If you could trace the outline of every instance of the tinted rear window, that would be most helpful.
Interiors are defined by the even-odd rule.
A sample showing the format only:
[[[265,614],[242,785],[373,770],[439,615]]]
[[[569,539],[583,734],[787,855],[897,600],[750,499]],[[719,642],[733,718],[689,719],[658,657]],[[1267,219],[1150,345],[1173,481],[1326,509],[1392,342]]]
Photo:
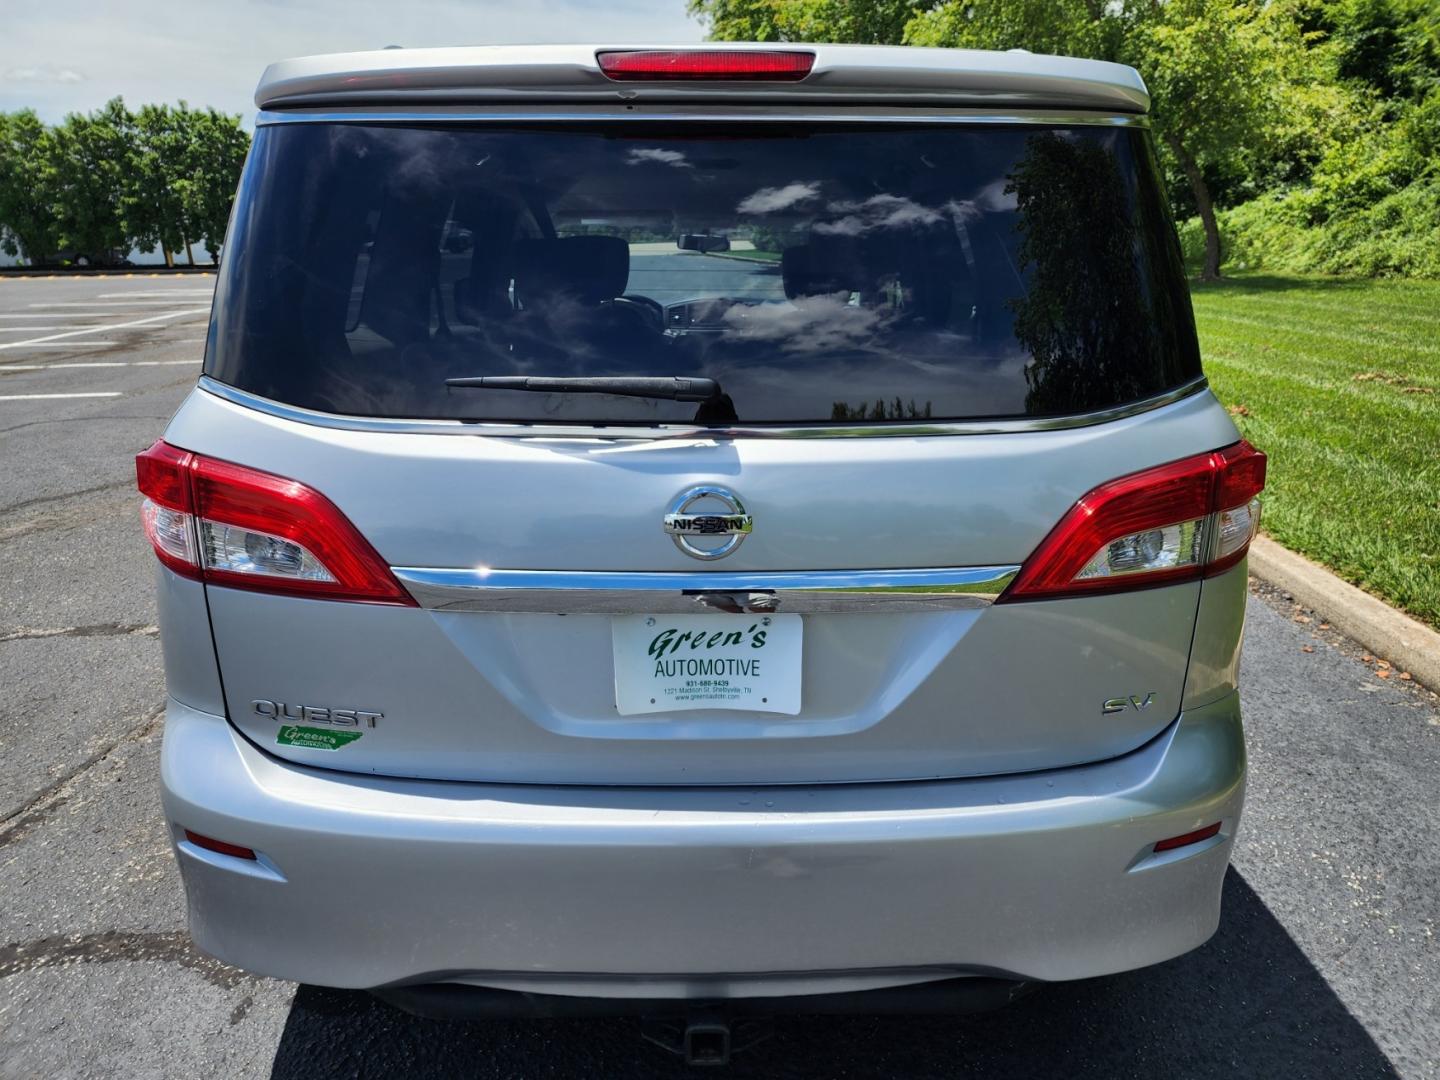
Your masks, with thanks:
[[[582,424],[887,422],[1074,414],[1162,393],[1200,374],[1199,358],[1180,256],[1144,132],[1120,127],[655,124],[649,122],[582,126],[472,127],[299,123],[259,129],[232,223],[207,353],[206,372],[233,386],[301,407],[351,415]],[[615,396],[446,387],[449,377],[489,376],[701,376],[718,381],[725,399],[700,404]]]

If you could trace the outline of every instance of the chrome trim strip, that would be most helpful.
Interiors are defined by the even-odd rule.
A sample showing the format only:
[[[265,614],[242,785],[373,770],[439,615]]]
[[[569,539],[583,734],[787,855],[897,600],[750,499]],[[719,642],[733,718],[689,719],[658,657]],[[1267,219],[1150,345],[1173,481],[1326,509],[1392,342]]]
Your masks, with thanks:
[[[1018,565],[962,568],[752,572],[639,572],[392,568],[395,575],[423,608],[448,611],[527,612],[574,614],[751,612],[755,613],[882,612],[973,609],[988,606],[1016,576]]]
[[[373,103],[353,108],[305,108],[260,110],[255,119],[256,127],[300,123],[517,123],[530,122],[563,123],[599,121],[687,121],[804,123],[811,122],[902,123],[963,123],[1013,125],[1150,127],[1148,115],[1049,108],[1021,111],[1010,108],[1003,111],[974,107],[890,104],[836,105],[823,102],[792,111],[776,112],[774,105],[681,105],[662,103],[605,103],[587,107],[557,109],[553,103],[524,107],[485,108],[440,104],[420,110],[414,107],[376,108]]]
[[[1002,434],[1062,430],[1092,426],[1141,414],[1176,402],[1207,389],[1207,379],[1202,375],[1165,393],[1117,407],[1072,416],[852,426],[821,424],[810,426],[755,426],[709,427],[681,424],[645,426],[633,425],[534,424],[498,422],[470,422],[442,419],[410,419],[351,416],[304,409],[245,392],[202,374],[197,388],[229,402],[281,419],[334,430],[400,434],[430,434],[525,438],[625,440],[705,440],[739,438],[782,438],[811,439],[845,437],[881,437],[908,438],[920,436]]]

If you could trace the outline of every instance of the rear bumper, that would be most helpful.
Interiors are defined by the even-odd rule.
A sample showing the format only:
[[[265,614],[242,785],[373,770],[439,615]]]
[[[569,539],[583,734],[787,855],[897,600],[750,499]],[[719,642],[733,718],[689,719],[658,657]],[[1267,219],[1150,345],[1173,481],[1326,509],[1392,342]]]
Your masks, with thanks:
[[[845,992],[977,974],[1066,981],[1162,962],[1204,942],[1217,926],[1221,883],[1243,802],[1245,755],[1236,695],[1184,715],[1148,745],[1113,762],[1018,776],[957,781],[744,789],[569,788],[412,781],[322,771],[281,762],[256,749],[220,718],[169,702],[162,769],[163,797],[187,891],[192,932],[203,951],[257,973],[325,985],[360,988],[446,981],[533,992],[618,997],[740,997]],[[182,840],[184,828],[258,851],[258,864],[206,851]],[[1222,821],[1220,836],[1161,855],[1150,853],[1154,842]]]

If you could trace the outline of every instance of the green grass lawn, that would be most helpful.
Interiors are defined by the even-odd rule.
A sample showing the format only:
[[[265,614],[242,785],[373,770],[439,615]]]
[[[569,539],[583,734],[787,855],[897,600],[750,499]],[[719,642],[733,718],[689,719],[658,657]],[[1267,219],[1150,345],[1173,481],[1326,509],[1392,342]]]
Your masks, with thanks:
[[[1193,300],[1206,369],[1213,388],[1247,438],[1270,456],[1262,527],[1273,539],[1327,566],[1346,579],[1435,626],[1440,626],[1440,282],[1355,280],[1252,274],[1194,287]]]

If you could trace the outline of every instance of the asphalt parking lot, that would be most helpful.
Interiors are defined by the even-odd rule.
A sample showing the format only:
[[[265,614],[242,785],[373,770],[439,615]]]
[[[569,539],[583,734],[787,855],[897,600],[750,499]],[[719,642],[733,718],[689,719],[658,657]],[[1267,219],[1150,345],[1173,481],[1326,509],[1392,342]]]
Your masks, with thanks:
[[[139,531],[131,459],[154,439],[199,372],[211,278],[139,276],[80,279],[0,279],[0,1044],[0,1077],[598,1077],[670,1075],[690,1072],[619,1020],[445,1024],[411,1018],[357,995],[256,978],[204,958],[191,949],[155,784],[164,695],[151,586],[152,557]],[[1050,987],[999,1013],[967,1018],[815,1018],[778,1022],[773,1037],[735,1060],[730,1075],[776,1077],[1440,1077],[1440,707],[1430,692],[1376,672],[1356,648],[1277,596],[1252,595],[1244,669],[1251,772],[1247,814],[1226,887],[1222,929],[1206,947],[1159,967],[1104,980]]]

